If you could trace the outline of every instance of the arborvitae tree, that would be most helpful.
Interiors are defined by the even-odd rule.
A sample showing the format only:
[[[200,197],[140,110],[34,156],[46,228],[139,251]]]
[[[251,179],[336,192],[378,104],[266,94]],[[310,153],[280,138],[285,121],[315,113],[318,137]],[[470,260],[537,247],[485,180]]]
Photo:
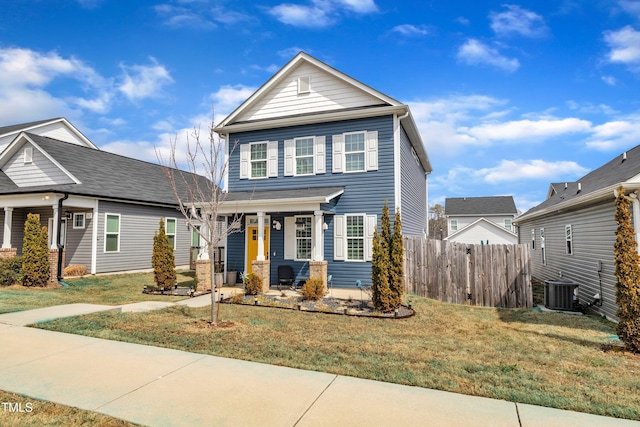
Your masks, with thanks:
[[[29,213],[25,222],[23,245],[23,259],[22,263],[23,273],[23,286],[38,286],[42,287],[46,286],[50,278],[50,271],[47,227],[40,227],[40,215]]]
[[[160,218],[159,229],[154,238],[152,258],[152,264],[154,272],[154,279],[157,287],[161,289],[168,289],[175,285],[177,281],[174,252],[165,231],[164,218]]]
[[[381,222],[381,231],[375,230],[373,238],[372,253],[372,301],[376,309],[385,312],[391,312],[395,307],[395,299],[389,281],[389,272],[391,267],[390,250],[391,224],[390,226],[389,209],[385,200]]]
[[[634,228],[631,224],[631,216],[629,210],[629,201],[625,196],[623,186],[617,189],[618,195],[615,202],[616,206],[615,218],[618,225],[616,233],[616,241],[614,246],[616,285],[616,300],[618,308],[616,314],[620,320],[617,326],[617,333],[628,349],[636,353],[640,352],[640,258],[638,254]]]
[[[393,228],[393,235],[391,236],[390,251],[390,259],[389,282],[393,296],[394,308],[399,306],[401,304],[404,291],[403,272],[404,274],[404,253],[402,231],[402,226],[399,209],[397,209],[395,214]]]

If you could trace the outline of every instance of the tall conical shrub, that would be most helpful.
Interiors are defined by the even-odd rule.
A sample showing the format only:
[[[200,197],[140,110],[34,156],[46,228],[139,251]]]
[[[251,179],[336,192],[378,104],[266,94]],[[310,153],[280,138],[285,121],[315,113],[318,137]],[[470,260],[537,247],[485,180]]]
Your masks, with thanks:
[[[154,236],[154,240],[152,258],[152,265],[154,272],[154,280],[157,287],[161,289],[167,289],[173,287],[177,281],[174,252],[165,231],[164,218],[160,218],[159,229]]]
[[[50,273],[48,238],[47,227],[40,227],[40,215],[29,213],[25,222],[23,244],[23,259],[22,263],[23,275],[23,285],[45,287],[49,281]]]
[[[399,306],[402,302],[402,298],[404,291],[404,284],[403,280],[404,272],[404,252],[402,232],[402,226],[399,209],[396,210],[393,227],[393,233],[391,237],[390,250],[390,259],[389,280],[390,286],[393,296],[393,300],[394,308]]]
[[[617,326],[617,333],[628,349],[636,353],[640,352],[640,257],[637,251],[637,243],[635,239],[635,231],[631,223],[631,216],[629,210],[630,201],[625,197],[623,187],[619,187],[617,191],[615,219],[618,225],[616,233],[616,241],[614,246],[616,286],[616,300],[618,308],[616,314],[620,320]]]
[[[391,267],[390,248],[391,227],[387,202],[386,201],[383,207],[379,234],[377,228],[374,233],[372,247],[372,301],[376,309],[385,312],[391,312],[396,306],[394,297],[389,280],[389,272]]]

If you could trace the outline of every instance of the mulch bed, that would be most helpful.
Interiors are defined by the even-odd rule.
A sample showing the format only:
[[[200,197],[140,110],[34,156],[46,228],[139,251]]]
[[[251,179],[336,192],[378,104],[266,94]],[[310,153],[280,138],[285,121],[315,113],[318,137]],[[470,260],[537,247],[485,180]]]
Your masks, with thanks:
[[[375,310],[371,301],[349,300],[328,297],[317,301],[304,300],[300,297],[292,296],[283,296],[261,295],[256,296],[246,295],[222,299],[223,303],[247,305],[303,311],[329,314],[365,317],[396,319],[408,318],[415,315],[415,311],[409,306],[400,305],[397,312],[385,313]]]

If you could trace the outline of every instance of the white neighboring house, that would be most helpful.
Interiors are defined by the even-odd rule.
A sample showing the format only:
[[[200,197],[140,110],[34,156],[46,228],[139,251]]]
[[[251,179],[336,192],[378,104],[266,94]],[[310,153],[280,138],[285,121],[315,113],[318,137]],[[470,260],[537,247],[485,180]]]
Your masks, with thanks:
[[[455,242],[473,244],[518,244],[518,237],[514,230],[513,221],[517,215],[517,210],[512,196],[492,196],[490,197],[475,197],[449,198],[445,199],[445,216],[447,220],[448,232],[447,236],[444,240]]]

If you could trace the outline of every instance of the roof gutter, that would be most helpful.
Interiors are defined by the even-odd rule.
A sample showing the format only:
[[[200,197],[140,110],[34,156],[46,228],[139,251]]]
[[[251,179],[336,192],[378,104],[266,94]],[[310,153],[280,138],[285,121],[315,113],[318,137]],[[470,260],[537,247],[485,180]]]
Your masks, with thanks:
[[[526,213],[516,219],[513,223],[519,225],[523,220],[526,221],[553,214],[563,211],[567,211],[582,205],[588,204],[597,201],[609,199],[614,193],[618,187],[622,186],[627,190],[635,191],[636,190],[640,190],[640,182],[621,182],[586,194],[580,197],[565,201],[532,213]]]

